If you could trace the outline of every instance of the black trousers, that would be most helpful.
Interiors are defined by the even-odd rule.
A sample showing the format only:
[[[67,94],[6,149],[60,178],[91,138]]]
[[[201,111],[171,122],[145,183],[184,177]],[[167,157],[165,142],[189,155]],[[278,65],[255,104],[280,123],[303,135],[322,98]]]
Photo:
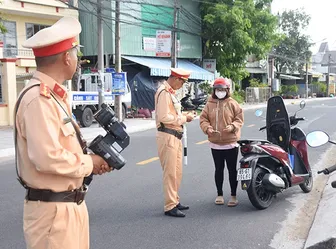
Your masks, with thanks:
[[[237,184],[238,186],[237,177],[237,170],[236,165],[237,167],[238,151],[238,147],[235,148],[227,150],[221,150],[211,149],[214,162],[215,166],[215,180],[217,191],[218,196],[223,196],[223,185],[224,175],[225,161],[227,166],[229,174],[229,181],[231,189],[231,196],[236,196]]]

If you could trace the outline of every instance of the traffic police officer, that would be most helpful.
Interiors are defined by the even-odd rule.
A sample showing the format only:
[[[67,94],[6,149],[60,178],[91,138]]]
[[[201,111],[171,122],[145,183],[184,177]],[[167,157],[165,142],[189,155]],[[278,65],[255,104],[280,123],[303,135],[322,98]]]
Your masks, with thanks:
[[[71,17],[64,17],[53,25],[38,32],[32,37],[23,43],[23,47],[32,48],[36,58],[37,70],[30,81],[20,95],[16,105],[15,122],[15,139],[18,170],[18,175],[22,185],[27,189],[26,199],[24,203],[23,224],[24,233],[27,249],[54,249],[58,248],[77,249],[89,249],[89,221],[87,208],[84,199],[87,190],[83,185],[83,178],[92,174],[103,174],[112,170],[103,159],[96,155],[90,155],[84,154],[78,138],[79,128],[71,119],[71,108],[67,100],[68,96],[65,88],[61,83],[71,79],[76,69],[78,43],[76,38],[82,30],[79,21]]]
[[[172,68],[170,77],[159,88],[156,93],[155,98],[156,122],[158,130],[156,139],[158,148],[158,153],[163,171],[163,183],[165,204],[164,209],[165,215],[176,217],[185,217],[185,214],[180,210],[186,210],[190,208],[181,204],[179,200],[180,199],[178,193],[182,178],[182,143],[181,139],[183,134],[183,124],[190,122],[194,119],[194,114],[190,113],[181,113],[181,105],[175,96],[175,91],[181,88],[188,79],[190,75],[190,73],[182,69]]]

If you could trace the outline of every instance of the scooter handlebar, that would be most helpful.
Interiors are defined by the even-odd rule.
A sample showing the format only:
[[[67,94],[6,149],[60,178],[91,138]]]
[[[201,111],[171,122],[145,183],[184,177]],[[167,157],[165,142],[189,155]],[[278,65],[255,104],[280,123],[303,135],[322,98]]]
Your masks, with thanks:
[[[266,126],[262,127],[258,130],[261,131],[263,130],[266,129]]]
[[[296,118],[295,116],[291,116],[290,119],[290,125],[297,125],[299,121],[303,121],[306,119],[304,118]]]
[[[330,167],[328,168],[323,169],[325,170],[319,171],[318,170],[318,174],[325,173],[323,174],[327,175],[335,171],[336,169],[336,165]]]

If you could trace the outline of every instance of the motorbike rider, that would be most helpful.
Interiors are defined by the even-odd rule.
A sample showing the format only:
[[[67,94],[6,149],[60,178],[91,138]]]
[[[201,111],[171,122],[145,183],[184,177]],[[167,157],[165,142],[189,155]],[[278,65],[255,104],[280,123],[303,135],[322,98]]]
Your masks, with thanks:
[[[234,99],[230,97],[230,83],[228,79],[220,77],[215,80],[213,87],[213,92],[202,112],[200,116],[200,126],[203,132],[208,135],[208,138],[215,166],[215,182],[217,190],[217,196],[215,200],[215,204],[220,205],[224,205],[223,190],[223,184],[225,161],[228,168],[231,191],[231,198],[227,205],[230,207],[235,207],[238,203],[236,196],[237,184],[237,170],[236,168],[238,156],[238,146],[237,142],[240,138],[241,130],[244,120],[243,112],[241,107]]]

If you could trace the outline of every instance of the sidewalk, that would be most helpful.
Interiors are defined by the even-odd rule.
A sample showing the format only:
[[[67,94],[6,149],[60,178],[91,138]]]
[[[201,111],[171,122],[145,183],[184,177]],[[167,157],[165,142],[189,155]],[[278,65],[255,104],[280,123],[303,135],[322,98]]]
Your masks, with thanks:
[[[0,159],[3,157],[7,157],[14,156],[15,154],[13,136],[13,131],[12,127],[0,127]],[[151,119],[126,119],[124,122],[126,126],[126,131],[130,134],[147,130],[155,128],[155,120]],[[93,140],[98,134],[104,135],[106,134],[105,130],[96,124],[95,124],[88,128],[80,128],[84,138],[89,142]],[[266,108],[266,103],[259,104],[246,104],[242,105],[243,110],[248,110],[262,108]],[[298,106],[303,99],[285,99],[284,101],[286,105],[294,104]],[[304,99],[307,102],[316,101],[331,100],[335,98],[313,98],[311,99]]]

